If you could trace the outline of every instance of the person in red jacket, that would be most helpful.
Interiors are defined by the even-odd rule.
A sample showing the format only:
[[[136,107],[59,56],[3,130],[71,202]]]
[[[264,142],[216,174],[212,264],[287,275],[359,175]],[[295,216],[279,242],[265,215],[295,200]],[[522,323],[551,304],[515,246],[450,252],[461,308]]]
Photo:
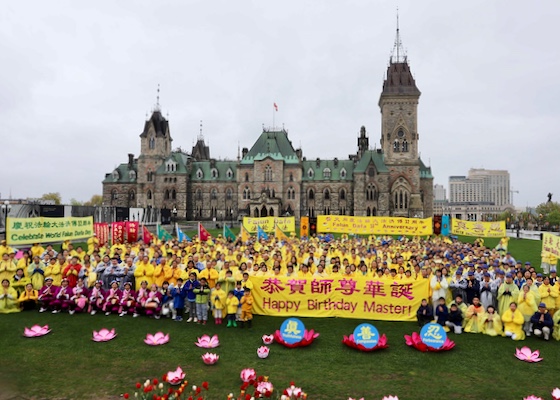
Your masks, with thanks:
[[[62,273],[62,277],[68,279],[68,285],[71,289],[75,287],[77,283],[79,273],[82,267],[78,262],[78,257],[74,256],[71,260],[69,264],[63,269]]]

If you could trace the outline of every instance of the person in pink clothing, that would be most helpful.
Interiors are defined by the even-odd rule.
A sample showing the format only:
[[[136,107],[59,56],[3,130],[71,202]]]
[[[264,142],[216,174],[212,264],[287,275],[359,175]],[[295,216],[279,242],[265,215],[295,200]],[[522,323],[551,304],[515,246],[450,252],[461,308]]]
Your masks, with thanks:
[[[52,313],[54,314],[58,313],[62,311],[66,311],[70,310],[70,307],[72,302],[71,297],[73,296],[72,289],[69,285],[69,282],[67,278],[62,278],[61,285],[55,297],[55,300],[51,304],[53,309]]]
[[[72,315],[76,312],[80,313],[86,311],[88,308],[88,290],[84,283],[82,278],[78,278],[77,285],[72,289],[73,296],[71,297],[71,301],[69,313]]]
[[[53,285],[53,279],[54,278],[50,277],[45,278],[44,286],[39,290],[38,301],[40,305],[40,309],[39,312],[44,312],[48,310],[52,310],[52,304],[56,299],[56,295],[58,291],[58,287]]]
[[[105,292],[102,288],[103,282],[102,280],[97,280],[94,285],[89,294],[89,306],[88,311],[91,315],[95,315],[99,311],[103,311],[103,308],[105,300]]]
[[[120,301],[120,309],[119,316],[123,316],[127,314],[134,314],[136,307],[136,293],[132,289],[132,282],[125,282]]]
[[[122,294],[121,290],[119,289],[119,285],[118,281],[114,280],[111,283],[111,287],[106,294],[106,298],[104,304],[103,310],[105,313],[105,315],[109,315],[112,313],[118,313],[120,306],[120,301]]]

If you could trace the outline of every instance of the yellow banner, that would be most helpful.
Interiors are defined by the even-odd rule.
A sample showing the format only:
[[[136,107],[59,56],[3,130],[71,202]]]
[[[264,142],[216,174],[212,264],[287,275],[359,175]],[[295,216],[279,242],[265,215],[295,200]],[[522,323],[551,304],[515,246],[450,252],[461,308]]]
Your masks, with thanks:
[[[276,224],[283,232],[295,232],[295,217],[265,217],[259,218],[243,217],[243,224],[245,228],[249,233],[254,234],[257,232],[257,227],[260,226],[263,231],[268,232],[274,232]]]
[[[9,245],[21,245],[37,243],[58,242],[69,240],[92,237],[94,232],[93,229],[93,217],[80,217],[54,218],[41,217],[37,218],[7,218],[7,241]]]
[[[560,237],[549,233],[543,233],[543,241],[542,250],[544,253],[548,253],[560,258]]]
[[[452,223],[451,225],[452,233],[458,235],[481,237],[497,237],[501,238],[506,236],[506,230],[505,221],[488,222],[466,221],[452,218]]]
[[[377,235],[383,234],[388,235],[418,235],[421,236],[433,234],[432,218],[421,219],[417,218],[385,217],[363,217],[351,216],[319,215],[317,218],[317,231],[323,233],[350,233],[354,234]]]
[[[300,279],[300,278],[250,277],[253,286],[252,293],[254,297],[254,312],[259,315],[314,317],[335,317],[397,321],[416,321],[416,312],[420,305],[422,299],[427,299],[429,291],[429,280],[425,279],[409,282],[396,282],[381,280],[375,277],[359,277],[347,279],[340,277]]]

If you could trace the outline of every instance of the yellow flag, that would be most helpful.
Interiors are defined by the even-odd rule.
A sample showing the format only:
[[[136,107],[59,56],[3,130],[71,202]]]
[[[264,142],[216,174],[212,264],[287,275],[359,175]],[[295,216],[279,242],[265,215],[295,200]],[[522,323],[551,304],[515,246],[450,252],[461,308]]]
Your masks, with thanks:
[[[249,236],[247,231],[244,227],[242,223],[240,229],[241,237],[241,241],[244,243],[248,241],[249,241]]]
[[[280,228],[276,223],[275,226],[275,236],[277,240],[284,241],[288,241],[289,238],[287,236]]]

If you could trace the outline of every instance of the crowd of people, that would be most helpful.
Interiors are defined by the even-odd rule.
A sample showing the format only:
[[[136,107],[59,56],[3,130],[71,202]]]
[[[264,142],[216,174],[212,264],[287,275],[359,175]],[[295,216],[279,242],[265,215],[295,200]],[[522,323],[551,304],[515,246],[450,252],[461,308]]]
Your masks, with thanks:
[[[197,240],[190,242],[164,241],[106,245],[100,244],[95,236],[89,239],[87,250],[66,241],[58,253],[49,245],[36,244],[26,251],[14,251],[3,242],[0,246],[0,313],[15,312],[37,308],[40,312],[97,313],[138,316],[145,315],[154,318],[166,316],[180,322],[186,312],[188,322],[207,323],[210,314],[218,325],[225,318],[229,327],[251,325],[253,304],[251,276],[311,278],[368,276],[392,282],[429,279],[430,292],[416,313],[421,325],[434,320],[456,333],[465,332],[507,336],[519,341],[532,334],[548,340],[551,336],[560,341],[560,282],[556,273],[557,260],[547,255],[546,263],[549,274],[542,275],[528,262],[517,261],[507,250],[507,240],[502,240],[496,249],[486,248],[482,239],[467,244],[447,237],[413,238],[373,237],[365,238],[342,236],[336,239],[331,236],[302,239],[294,237],[281,241],[274,238],[258,241],[253,237],[250,242],[230,241],[220,237],[203,242]]]

